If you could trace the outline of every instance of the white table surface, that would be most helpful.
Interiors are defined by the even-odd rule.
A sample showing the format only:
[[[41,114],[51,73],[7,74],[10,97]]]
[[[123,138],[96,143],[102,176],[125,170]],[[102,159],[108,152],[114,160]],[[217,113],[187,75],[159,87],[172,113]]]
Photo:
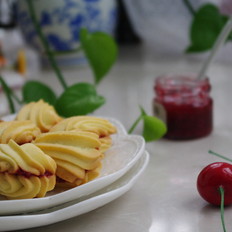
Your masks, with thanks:
[[[231,105],[232,93],[232,67],[228,64],[215,63],[208,72],[212,86],[212,96],[214,100],[214,129],[212,134],[205,138],[195,140],[179,142],[162,139],[155,142],[147,143],[146,148],[151,155],[149,164],[146,170],[129,192],[112,202],[100,208],[86,214],[51,225],[40,228],[27,229],[22,231],[34,232],[41,231],[46,232],[50,231],[61,232],[79,232],[126,232],[130,231],[137,232],[191,232],[222,231],[219,208],[210,206],[200,198],[196,189],[196,177],[203,167],[215,161],[223,161],[207,153],[209,149],[232,158],[232,109]],[[177,59],[160,59],[156,58],[147,59],[141,49],[131,48],[122,50],[117,63],[107,77],[98,85],[98,93],[106,97],[107,103],[94,114],[114,117],[121,121],[128,130],[139,114],[139,105],[143,106],[147,113],[152,114],[151,102],[154,96],[153,87],[155,77],[163,73],[173,72],[177,73],[190,72],[197,72],[201,66],[199,62],[185,57]],[[81,81],[92,82],[92,74],[88,68],[64,70],[64,72],[69,84]],[[49,84],[59,93],[62,89],[51,72],[47,71],[31,77],[38,78],[42,81]],[[228,231],[232,231],[232,206],[225,209],[225,220]],[[134,133],[141,133],[141,126]]]

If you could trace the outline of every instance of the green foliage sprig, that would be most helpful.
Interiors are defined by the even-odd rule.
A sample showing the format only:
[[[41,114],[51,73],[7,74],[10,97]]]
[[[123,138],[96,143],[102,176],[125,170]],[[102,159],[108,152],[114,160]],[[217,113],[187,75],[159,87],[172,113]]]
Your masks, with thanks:
[[[45,54],[46,54],[55,73],[57,78],[64,90],[58,98],[52,89],[52,88],[38,81],[27,81],[22,88],[22,95],[23,99],[19,100],[8,86],[2,77],[0,77],[0,82],[6,95],[11,113],[15,113],[14,100],[15,100],[20,104],[28,103],[32,101],[37,101],[41,99],[53,105],[57,111],[61,116],[68,117],[76,115],[85,115],[93,112],[105,103],[106,99],[98,94],[95,86],[100,83],[109,71],[117,59],[118,50],[117,45],[113,38],[106,33],[100,32],[89,33],[87,29],[84,28],[80,30],[80,47],[76,49],[76,52],[83,51],[93,72],[94,78],[94,84],[83,82],[68,86],[58,65],[57,65],[55,57],[56,53],[51,50],[48,42],[44,34],[36,16],[33,1],[29,0],[26,0],[31,19],[34,25],[34,27],[43,46]],[[144,120],[143,136],[147,142],[159,139],[166,133],[166,127],[164,123],[155,117],[147,115],[141,107],[141,114],[139,118],[132,126],[128,133],[132,133],[140,120]]]
[[[128,131],[128,133],[132,133],[141,120],[143,121],[143,132],[142,132],[144,139],[145,137],[146,142],[149,142],[160,139],[167,131],[167,128],[165,124],[159,119],[155,117],[147,115],[147,114],[143,108],[141,106],[140,108],[141,113],[140,115]]]
[[[192,15],[193,17],[190,29],[190,45],[187,47],[186,52],[189,53],[194,53],[205,52],[211,49],[213,46],[221,31],[225,25],[229,18],[228,16],[221,13],[216,5],[209,3],[203,4],[199,9],[195,10],[191,4],[189,0],[183,0],[183,2]],[[227,41],[232,41],[232,32],[228,37]]]

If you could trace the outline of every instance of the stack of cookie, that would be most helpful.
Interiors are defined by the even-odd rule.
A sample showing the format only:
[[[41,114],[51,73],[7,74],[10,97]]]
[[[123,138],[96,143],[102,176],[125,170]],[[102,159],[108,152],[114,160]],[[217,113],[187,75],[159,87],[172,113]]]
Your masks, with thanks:
[[[106,119],[89,116],[77,116],[64,119],[57,114],[53,106],[41,100],[39,101],[30,103],[24,106],[16,116],[15,120],[6,122],[4,121],[0,122],[0,194],[5,196],[10,199],[19,199],[39,197],[45,196],[47,192],[51,190],[57,185],[73,187],[89,182],[98,176],[101,170],[101,162],[104,156],[105,151],[111,147],[112,141],[110,136],[116,132],[116,127]]]

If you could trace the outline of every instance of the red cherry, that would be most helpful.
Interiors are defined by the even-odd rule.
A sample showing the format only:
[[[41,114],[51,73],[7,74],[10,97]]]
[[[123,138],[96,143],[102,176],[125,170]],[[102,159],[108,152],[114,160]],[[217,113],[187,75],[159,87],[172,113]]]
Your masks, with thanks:
[[[222,186],[224,190],[224,205],[228,205],[232,203],[232,165],[228,163],[222,162],[217,162],[210,164],[203,169],[198,176],[197,183],[197,188],[199,193],[203,199],[214,205],[220,205],[221,201],[221,197],[219,189],[220,186]]]

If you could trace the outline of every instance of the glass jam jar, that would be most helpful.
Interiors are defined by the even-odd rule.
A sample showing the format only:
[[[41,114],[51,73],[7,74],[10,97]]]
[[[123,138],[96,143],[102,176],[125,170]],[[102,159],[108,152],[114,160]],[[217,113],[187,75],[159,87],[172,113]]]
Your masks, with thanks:
[[[211,86],[208,78],[197,80],[196,75],[190,74],[185,75],[164,75],[156,78],[154,88],[156,96],[153,101],[153,106],[154,114],[165,122],[168,130],[164,137],[169,139],[178,140],[183,140],[194,139],[206,136],[211,133],[213,125],[213,117],[212,113],[213,105],[213,101],[209,94],[210,94]]]

